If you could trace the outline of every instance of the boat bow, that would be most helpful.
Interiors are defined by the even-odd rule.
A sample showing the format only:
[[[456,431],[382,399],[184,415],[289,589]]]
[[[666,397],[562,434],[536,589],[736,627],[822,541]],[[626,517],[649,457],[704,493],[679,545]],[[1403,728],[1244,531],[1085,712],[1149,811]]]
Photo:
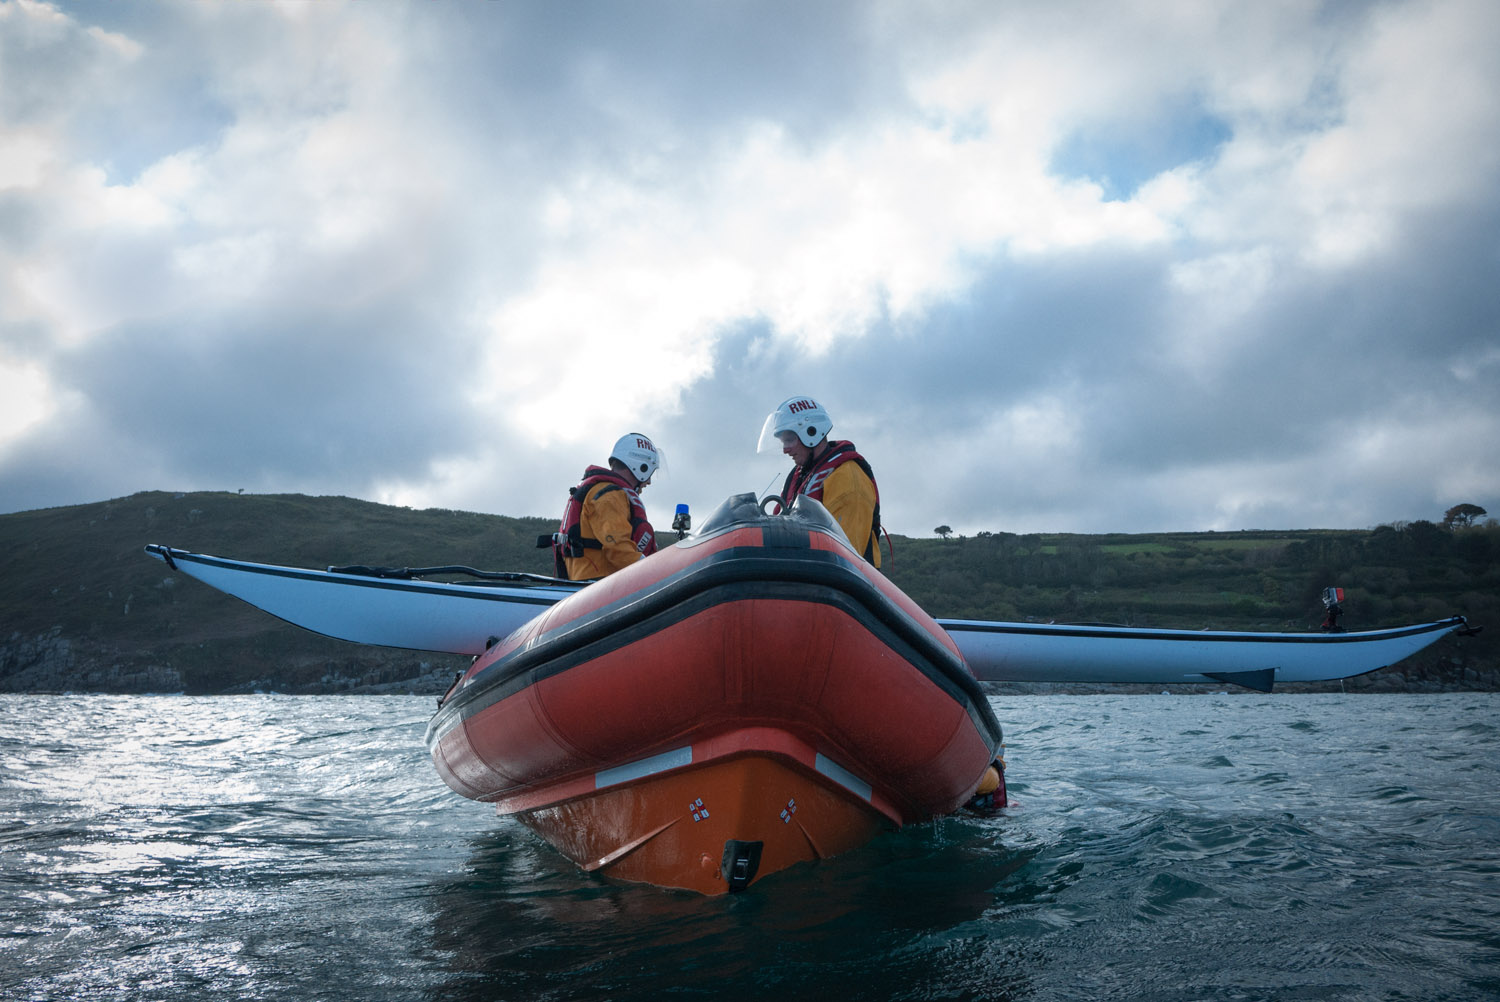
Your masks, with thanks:
[[[951,812],[969,799],[998,750],[1002,733],[984,694],[943,629],[855,553],[819,505],[799,502],[788,515],[766,516],[747,494],[728,503],[696,536],[564,599],[481,657],[434,715],[426,737],[439,773],[454,790],[518,817],[582,866],[626,878],[714,893],[736,888],[735,873],[761,874],[856,847],[877,831]]]

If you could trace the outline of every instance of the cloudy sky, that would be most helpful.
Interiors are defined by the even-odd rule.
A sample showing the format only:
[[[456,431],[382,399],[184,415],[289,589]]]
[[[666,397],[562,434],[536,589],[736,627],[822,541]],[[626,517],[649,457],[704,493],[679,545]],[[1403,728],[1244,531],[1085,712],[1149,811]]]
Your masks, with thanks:
[[[670,469],[644,495],[660,523],[679,500],[704,513],[726,495],[778,485],[787,460],[754,452],[764,415],[789,394],[813,394],[874,464],[890,531],[1130,531],[1369,526],[1441,515],[1460,501],[1500,510],[1500,5],[1490,0],[1351,2],[830,2],[70,3],[0,0],[0,512],[88,502],[150,489],[340,494],[399,504],[551,517],[580,473],[626,431],[646,431],[666,450]]]

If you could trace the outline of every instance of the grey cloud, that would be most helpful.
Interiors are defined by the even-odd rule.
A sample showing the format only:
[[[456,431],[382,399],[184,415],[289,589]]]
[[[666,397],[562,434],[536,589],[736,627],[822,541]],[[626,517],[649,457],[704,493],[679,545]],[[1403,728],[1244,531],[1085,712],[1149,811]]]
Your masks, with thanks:
[[[1402,415],[1425,420],[1434,407],[1451,408],[1453,416],[1496,413],[1494,382],[1458,379],[1451,371],[1452,358],[1493,348],[1500,325],[1500,297],[1492,284],[1496,214],[1469,211],[1414,222],[1402,250],[1369,265],[1341,272],[1287,267],[1262,306],[1237,320],[1203,371],[1186,370],[1164,355],[1162,336],[1170,324],[1184,322],[1171,310],[1166,258],[1153,254],[1074,254],[1031,265],[997,259],[960,302],[938,305],[909,331],[877,326],[861,338],[837,342],[828,357],[814,360],[752,325],[722,339],[713,377],[688,391],[676,430],[721,483],[737,479],[751,489],[749,442],[764,413],[790,391],[842,395],[835,433],[854,438],[877,460],[891,521],[914,532],[933,519],[994,530],[1023,525],[1082,531],[1205,527],[1216,515],[1196,493],[1172,494],[1171,482],[1198,482],[1220,468],[1303,464],[1328,482],[1297,485],[1306,496],[1282,506],[1260,504],[1241,515],[1277,528],[1432,516],[1434,484],[1406,483],[1400,471],[1414,456],[1379,457],[1352,482],[1343,471],[1354,428]],[[1008,473],[1008,456],[985,454],[979,434],[989,416],[1048,393],[1064,401],[1082,436],[1077,452],[1020,478]],[[1432,443],[1459,459],[1482,443]]]
[[[34,201],[23,196],[17,191],[0,192],[0,253],[19,255],[25,254],[37,245],[43,235],[45,222],[44,213]]]
[[[744,1],[695,7],[690,15],[676,2],[454,5],[434,12],[443,21],[443,87],[482,129],[526,124],[528,138],[607,148],[621,130],[637,134],[661,128],[689,137],[740,126],[747,120],[777,121],[808,141],[903,98],[901,79],[893,70],[892,40],[871,30],[871,16],[855,5]],[[526,94],[524,102],[505,97]]]
[[[71,106],[97,82],[97,66],[100,60],[110,58],[107,45],[87,34],[79,24],[40,8],[32,10],[16,5],[0,18],[0,101],[0,123],[29,124],[48,119]]]
[[[12,10],[6,31],[0,31],[0,123],[55,125],[77,157],[107,170],[115,183],[132,180],[144,167],[178,150],[208,142],[232,120],[231,110],[212,89],[213,54],[197,24],[192,5],[157,4],[135,5],[84,2],[58,5],[58,14]],[[104,40],[90,31],[97,26],[114,34],[115,40]],[[139,45],[137,55],[124,51]]]
[[[938,64],[985,5],[913,14],[852,4],[700,4],[574,4],[455,4],[342,10],[399,36],[418,110],[440,116],[444,180],[464,192],[387,237],[392,242],[314,258],[281,253],[254,303],[165,308],[153,322],[115,326],[79,350],[53,349],[55,379],[85,400],[0,454],[0,509],[78,501],[145,488],[325,489],[355,494],[390,480],[425,481],[434,462],[500,456],[504,479],[450,503],[510,514],[555,515],[584,464],[600,461],[619,428],[601,429],[597,448],[552,450],[477,422],[464,397],[483,335],[475,314],[525,284],[538,259],[537,208],[547,187],[596,170],[664,195],[692,188],[709,152],[734,147],[748,122],[779,122],[795,146],[813,147],[912,113],[903,67]],[[1202,492],[1217,470],[1290,464],[1342,478],[1287,500],[1253,499],[1242,517],[1263,525],[1362,524],[1393,517],[1434,517],[1431,485],[1402,481],[1403,456],[1381,457],[1376,468],[1333,472],[1348,448],[1340,433],[1365,421],[1500,412],[1494,378],[1456,378],[1451,366],[1499,344],[1500,208],[1490,201],[1405,216],[1395,250],[1352,269],[1301,267],[1293,247],[1275,256],[1268,298],[1222,325],[1202,367],[1187,367],[1168,351],[1174,339],[1195,334],[1169,277],[1173,264],[1211,250],[1179,244],[1014,257],[999,248],[973,262],[970,287],[918,315],[884,319],[815,358],[752,316],[718,333],[711,373],[683,391],[678,412],[647,428],[670,453],[672,473],[647,493],[648,509],[663,524],[678,500],[705,512],[729,493],[775,487],[787,461],[753,454],[763,415],[789,392],[822,394],[835,409],[836,434],[856,440],[876,464],[893,528],[923,534],[933,524],[1088,531],[1202,527],[1210,518]],[[126,178],[166,151],[210,141],[251,99],[214,74],[235,48],[273,62],[284,25],[254,5],[215,15],[195,4],[69,6],[77,21],[124,32],[148,48],[120,91],[70,108],[33,94],[11,114],[66,113],[80,151]],[[1158,106],[1083,125],[1053,158],[1056,169],[1111,180],[1120,195],[1163,166],[1212,156],[1224,133],[1216,111],[1187,84]],[[71,276],[97,293],[148,295],[173,283],[171,253],[199,232],[134,244],[103,238],[70,257]],[[1025,462],[992,453],[983,431],[995,414],[1042,397],[1058,400],[1080,435],[1068,453]],[[0,239],[7,254],[24,255],[47,231],[45,212],[8,194],[0,200]],[[41,348],[36,329],[0,329],[0,344],[29,358]],[[1300,114],[1332,107],[1321,91]],[[1466,443],[1433,443],[1459,457]],[[1337,18],[1364,7],[1330,5]]]
[[[331,482],[369,483],[378,472],[390,476],[422,476],[431,461],[475,446],[473,427],[464,419],[461,385],[463,359],[421,336],[421,318],[394,312],[324,315],[312,310],[236,317],[174,318],[170,325],[139,325],[112,331],[62,361],[56,369],[65,385],[87,399],[93,423],[164,457],[162,473],[185,479],[238,482],[244,486]]]

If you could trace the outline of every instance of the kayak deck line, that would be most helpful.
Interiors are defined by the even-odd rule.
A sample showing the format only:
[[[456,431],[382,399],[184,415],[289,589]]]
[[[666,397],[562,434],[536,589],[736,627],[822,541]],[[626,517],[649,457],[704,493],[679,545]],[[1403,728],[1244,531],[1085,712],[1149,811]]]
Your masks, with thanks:
[[[1044,624],[938,619],[938,623],[950,633],[987,633],[1023,636],[1052,636],[1220,643],[1225,642],[1339,644],[1406,637],[1436,631],[1456,631],[1467,636],[1483,628],[1468,628],[1466,616],[1454,616],[1443,620],[1407,626],[1355,632],[1310,633],[1194,630],[1097,625],[1093,624]]]
[[[547,605],[584,587],[586,582],[575,582],[522,572],[487,572],[453,566],[415,569],[370,567],[361,565],[331,566],[324,570],[258,563],[193,552],[159,544],[146,544],[145,552],[164,561],[170,568],[192,574],[191,570],[177,566],[179,561],[233,572],[302,581],[338,583],[343,585],[410,592],[433,591],[501,601],[515,601],[517,597],[495,592],[497,588],[549,588],[561,591],[560,595],[537,598],[534,604]],[[484,579],[468,582],[421,581],[420,574],[469,573]]]

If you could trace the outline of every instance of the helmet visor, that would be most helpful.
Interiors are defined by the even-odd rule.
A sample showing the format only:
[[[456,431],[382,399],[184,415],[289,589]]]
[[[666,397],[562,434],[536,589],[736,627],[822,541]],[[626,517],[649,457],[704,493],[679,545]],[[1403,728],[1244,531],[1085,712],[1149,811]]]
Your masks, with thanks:
[[[766,419],[759,437],[756,450],[758,454],[780,454],[786,442],[796,439],[796,432],[790,429],[778,427],[779,411],[773,411]]]
[[[670,472],[668,468],[668,461],[666,451],[659,446],[656,446],[656,466],[652,473],[652,477],[644,482],[650,484],[658,474],[670,478]]]

